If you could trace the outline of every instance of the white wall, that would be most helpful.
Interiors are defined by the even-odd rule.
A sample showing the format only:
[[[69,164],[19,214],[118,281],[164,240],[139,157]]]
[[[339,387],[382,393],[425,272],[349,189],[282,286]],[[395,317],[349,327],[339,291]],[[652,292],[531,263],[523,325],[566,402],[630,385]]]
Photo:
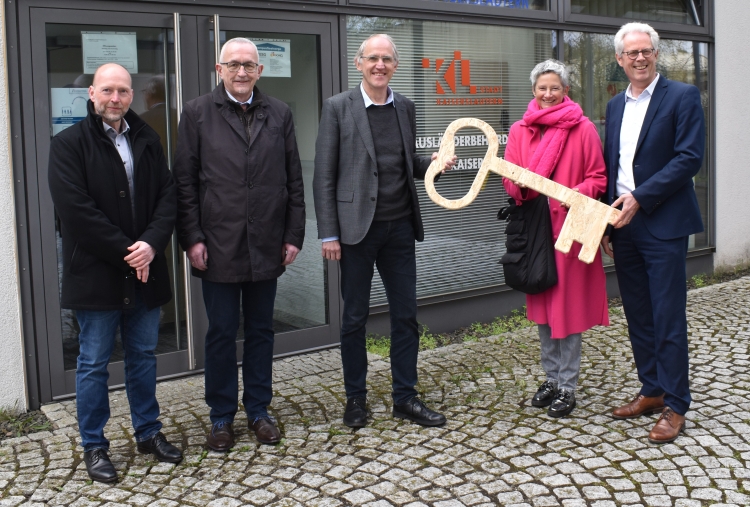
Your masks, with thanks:
[[[750,143],[747,138],[750,131],[750,101],[743,90],[750,82],[750,69],[744,56],[748,44],[747,29],[750,24],[750,3],[746,0],[721,0],[713,2],[715,11],[715,38],[716,155],[716,186],[714,195],[716,200],[716,254],[714,259],[715,267],[732,266],[750,261],[750,208],[746,203],[750,185]]]
[[[0,6],[0,239],[0,316],[0,408],[14,411],[27,409],[24,356],[21,321],[15,218],[12,171],[12,160],[10,146],[11,136],[10,132],[6,42],[4,2]]]

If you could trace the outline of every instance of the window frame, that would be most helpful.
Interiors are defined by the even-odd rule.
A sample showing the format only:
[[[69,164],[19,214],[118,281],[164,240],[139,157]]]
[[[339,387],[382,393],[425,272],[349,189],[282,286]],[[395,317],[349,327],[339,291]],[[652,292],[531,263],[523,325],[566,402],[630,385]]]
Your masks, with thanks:
[[[605,27],[614,27],[615,30],[627,22],[640,20],[634,19],[622,18],[584,14],[577,14],[572,12],[572,0],[557,0],[560,5],[558,10],[561,14],[558,20],[566,25],[566,30],[570,30],[573,24],[584,25],[588,30],[581,26],[581,31],[594,31],[593,28],[599,31]],[[689,36],[704,35],[713,37],[713,9],[711,4],[712,0],[696,0],[701,3],[697,8],[702,21],[702,25],[692,25],[654,21],[647,21],[661,36],[662,32],[678,35]]]
[[[399,11],[426,12],[466,16],[453,19],[458,22],[468,22],[472,16],[479,16],[483,17],[490,16],[503,19],[520,19],[540,21],[557,21],[559,17],[559,0],[549,0],[551,9],[547,11],[501,7],[493,7],[458,4],[429,0],[342,0],[346,5],[370,8],[394,9]]]

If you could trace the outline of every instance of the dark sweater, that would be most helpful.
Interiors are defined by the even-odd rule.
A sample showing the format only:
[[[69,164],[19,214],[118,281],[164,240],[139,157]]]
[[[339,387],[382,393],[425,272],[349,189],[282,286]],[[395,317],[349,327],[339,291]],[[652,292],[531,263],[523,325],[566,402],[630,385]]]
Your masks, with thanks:
[[[374,104],[366,109],[375,147],[378,172],[378,193],[374,221],[391,221],[409,216],[412,212],[406,172],[406,164],[404,148],[396,109],[392,103],[380,106]]]

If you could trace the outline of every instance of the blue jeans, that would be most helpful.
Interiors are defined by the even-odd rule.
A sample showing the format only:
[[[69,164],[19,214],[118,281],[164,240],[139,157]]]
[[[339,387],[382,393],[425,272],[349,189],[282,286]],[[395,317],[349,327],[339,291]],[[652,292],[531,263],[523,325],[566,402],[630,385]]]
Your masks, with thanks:
[[[277,284],[277,279],[256,282],[220,283],[202,280],[203,295],[209,323],[205,341],[205,399],[210,408],[210,418],[212,423],[233,421],[238,409],[238,373],[236,351],[236,343],[241,305],[244,318],[244,339],[242,369],[244,389],[242,400],[249,420],[265,415],[272,399],[272,365],[274,340],[273,313]]]
[[[388,222],[373,222],[365,238],[356,245],[341,244],[341,289],[344,306],[341,333],[341,353],[347,398],[366,396],[367,357],[366,352],[366,324],[369,314],[371,284],[376,265],[384,285],[389,305],[391,328],[391,344],[390,353],[392,377],[392,396],[395,404],[402,404],[418,394],[415,389],[417,381],[417,362],[419,342],[417,318],[415,238],[411,216]]]
[[[160,412],[156,396],[156,359],[154,353],[158,339],[160,307],[147,310],[139,289],[135,293],[136,303],[134,309],[126,311],[101,311],[77,310],[76,315],[80,328],[76,378],[77,413],[82,445],[86,452],[97,448],[109,449],[109,442],[104,436],[103,429],[110,416],[107,381],[109,377],[108,364],[114,347],[118,326],[125,355],[124,366],[126,391],[130,406],[132,423],[137,441],[148,440],[162,429],[162,424],[158,419]]]

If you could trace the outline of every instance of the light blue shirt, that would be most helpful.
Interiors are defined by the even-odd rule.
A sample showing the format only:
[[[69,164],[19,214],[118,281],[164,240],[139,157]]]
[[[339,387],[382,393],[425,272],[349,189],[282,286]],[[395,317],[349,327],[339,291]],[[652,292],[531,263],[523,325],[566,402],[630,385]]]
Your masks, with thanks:
[[[131,207],[135,215],[134,194],[134,177],[133,156],[127,133],[129,132],[130,128],[124,118],[121,121],[121,132],[118,133],[113,127],[104,122],[102,124],[106,134],[110,138],[117,150],[122,160],[126,173],[130,193]]]
[[[364,83],[360,83],[360,89],[365,105],[365,109],[373,105],[379,105],[374,103],[366,93],[363,84]],[[392,104],[395,108],[394,95],[392,89],[388,86],[388,92],[386,101],[383,105]],[[332,237],[328,237],[321,240],[322,242],[326,242],[338,240],[339,238],[337,235]]]

